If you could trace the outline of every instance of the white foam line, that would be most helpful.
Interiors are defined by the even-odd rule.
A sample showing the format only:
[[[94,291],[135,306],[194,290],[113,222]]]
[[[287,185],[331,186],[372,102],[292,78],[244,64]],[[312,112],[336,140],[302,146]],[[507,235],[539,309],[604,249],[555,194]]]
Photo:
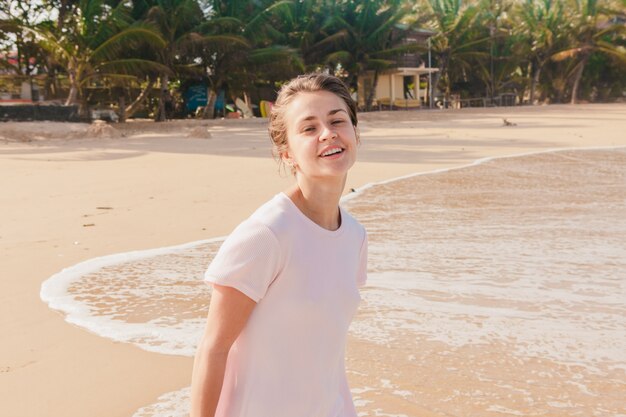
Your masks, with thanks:
[[[72,283],[86,274],[97,271],[101,268],[126,262],[140,260],[166,254],[180,252],[190,248],[205,244],[212,243],[224,240],[224,236],[177,245],[150,249],[119,253],[90,259],[66,268],[55,274],[42,283],[40,291],[40,298],[47,303],[50,308],[67,313],[66,321],[75,322],[78,316],[87,312],[88,307],[81,307],[73,301],[73,296],[68,294],[67,290]]]
[[[117,340],[113,333],[103,332],[102,323],[95,323],[92,316],[88,321],[83,318],[91,314],[87,306],[75,302],[74,297],[68,293],[69,286],[86,274],[94,272],[104,267],[119,264],[125,262],[140,260],[156,256],[178,252],[203,244],[223,241],[226,237],[213,238],[177,245],[151,249],[126,252],[99,257],[87,260],[67,268],[53,275],[41,284],[40,297],[51,308],[66,313],[65,321],[75,324],[99,335]],[[617,149],[624,148],[624,146],[612,146],[610,147],[566,148],[553,149],[544,151],[535,151],[519,154],[494,157],[489,157],[478,159],[471,163],[457,167],[443,168],[429,171],[414,173],[364,185],[352,193],[343,197],[341,201],[346,201],[359,195],[368,188],[422,175],[426,175],[452,171],[478,165],[492,160],[563,151]]]
[[[345,195],[341,198],[341,202],[345,202],[357,197],[366,190],[375,186],[385,185],[394,182],[419,176],[443,173],[467,168],[483,164],[495,160],[521,157],[525,156],[572,151],[599,150],[626,149],[625,145],[618,145],[614,146],[580,147],[554,148],[546,150],[523,152],[523,153],[499,156],[484,157],[467,164],[459,166],[440,168],[428,171],[417,172],[376,182],[368,183],[356,189],[352,193]]]

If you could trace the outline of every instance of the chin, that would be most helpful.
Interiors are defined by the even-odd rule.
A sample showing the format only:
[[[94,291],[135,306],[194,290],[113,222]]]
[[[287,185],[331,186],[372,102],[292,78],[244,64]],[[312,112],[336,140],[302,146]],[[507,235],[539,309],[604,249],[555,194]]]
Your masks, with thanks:
[[[343,179],[347,176],[348,172],[347,168],[346,170],[339,170],[327,171],[321,172],[318,176],[318,177],[323,178],[332,178]]]

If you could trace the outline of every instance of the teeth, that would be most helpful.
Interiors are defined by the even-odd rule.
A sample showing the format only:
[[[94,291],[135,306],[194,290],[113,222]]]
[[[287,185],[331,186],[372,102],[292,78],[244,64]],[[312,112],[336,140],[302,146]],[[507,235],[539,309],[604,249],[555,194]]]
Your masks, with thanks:
[[[338,153],[342,151],[343,150],[339,148],[335,148],[327,151],[322,154],[322,156],[328,156],[333,154]]]

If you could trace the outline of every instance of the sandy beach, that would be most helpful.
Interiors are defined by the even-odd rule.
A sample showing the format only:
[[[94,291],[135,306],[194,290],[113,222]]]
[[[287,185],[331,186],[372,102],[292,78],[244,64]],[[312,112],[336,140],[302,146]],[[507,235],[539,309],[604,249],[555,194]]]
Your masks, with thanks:
[[[226,235],[253,210],[292,181],[278,173],[270,154],[265,119],[204,121],[136,122],[113,126],[114,131],[93,132],[86,125],[51,123],[0,123],[0,252],[1,278],[0,329],[4,337],[0,349],[0,414],[15,417],[41,415],[76,417],[86,416],[129,417],[162,394],[189,386],[192,358],[146,352],[130,344],[114,342],[65,322],[63,315],[50,309],[40,298],[41,284],[56,272],[91,258],[123,252],[168,246]],[[505,156],[559,149],[626,146],[626,104],[599,105],[570,105],[514,108],[379,112],[360,115],[361,144],[359,159],[346,183],[346,193],[372,183],[412,174],[467,165],[481,158]],[[387,410],[412,416],[440,416],[425,403],[397,404],[390,397]],[[355,362],[372,355],[384,357],[384,350],[373,352],[354,342],[347,349]],[[349,376],[361,386],[368,384],[355,375]],[[506,127],[503,118],[514,124]]]

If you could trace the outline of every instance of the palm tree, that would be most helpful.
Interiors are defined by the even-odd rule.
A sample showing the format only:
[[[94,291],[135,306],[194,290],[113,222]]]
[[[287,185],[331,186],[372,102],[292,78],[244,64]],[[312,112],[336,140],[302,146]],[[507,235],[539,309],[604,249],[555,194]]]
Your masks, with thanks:
[[[529,100],[531,104],[535,104],[536,89],[540,82],[542,71],[544,67],[558,49],[563,47],[564,38],[563,33],[568,22],[563,3],[559,1],[549,0],[528,0],[520,4],[516,12],[517,21],[515,32],[521,37],[523,45],[528,46],[521,51],[527,57],[529,64],[528,71],[530,96]]]
[[[214,101],[219,89],[226,87],[233,94],[243,94],[259,80],[270,80],[279,81],[289,78],[305,68],[297,49],[288,46],[288,31],[283,30],[284,22],[293,21],[295,4],[288,1],[261,1],[213,0],[210,4],[209,20],[203,24],[201,31],[208,38],[221,40],[218,42],[208,42],[204,44],[201,54],[202,62],[205,67],[209,82],[209,102],[207,106],[205,116],[211,115],[214,107]]]
[[[511,3],[494,0],[480,0],[477,4],[479,11],[476,17],[477,23],[468,35],[468,39],[481,39],[472,48],[473,54],[467,54],[465,60],[469,66],[464,65],[450,70],[449,78],[464,86],[470,97],[475,97],[483,94],[493,102],[495,97],[502,88],[509,88],[515,85],[515,71],[520,64],[515,54],[519,40],[511,31],[511,23],[509,18],[511,10]],[[482,88],[478,87],[482,83]]]
[[[159,106],[155,116],[155,121],[165,121],[167,117],[166,112],[166,103],[169,99],[169,78],[171,73],[179,77],[191,73],[202,72],[200,68],[192,62],[193,57],[190,53],[196,45],[204,40],[196,30],[204,21],[204,13],[196,0],[157,0],[155,1],[145,1],[144,4],[150,7],[146,10],[145,21],[156,27],[166,44],[156,52],[154,59],[163,66],[163,70],[159,72],[160,87]]]
[[[56,62],[65,69],[69,77],[70,89],[65,105],[79,103],[79,114],[86,116],[86,103],[82,91],[87,84],[96,80],[124,80],[135,79],[137,74],[150,70],[166,70],[168,69],[153,61],[134,58],[122,58],[124,51],[130,48],[138,48],[146,45],[155,48],[163,47],[165,43],[159,34],[148,25],[137,24],[131,25],[128,6],[123,1],[113,8],[103,0],[82,0],[76,6],[73,16],[69,16],[62,31],[58,31],[55,26],[47,22],[23,29],[33,34],[41,46],[53,56]]]
[[[347,73],[346,84],[355,89],[358,77],[369,71],[374,71],[373,86],[365,100],[366,111],[370,109],[378,81],[378,77],[381,71],[397,66],[396,57],[403,53],[423,49],[422,45],[404,43],[404,33],[411,28],[409,21],[412,16],[412,10],[410,4],[401,0],[374,0],[366,2],[361,2],[353,0],[343,0],[327,5],[328,23],[322,28],[329,32],[329,36],[335,45],[335,50],[327,54],[323,62],[333,70],[339,63]]]
[[[553,55],[553,60],[560,61],[567,59],[575,59],[576,63],[571,73],[573,83],[571,91],[571,103],[576,104],[580,82],[589,59],[595,53],[605,54],[619,61],[622,65],[626,65],[626,50],[610,41],[611,37],[626,31],[624,26],[610,21],[609,17],[615,13],[600,5],[597,0],[571,0],[574,22],[571,33],[572,39],[572,46]]]
[[[333,33],[328,24],[330,3],[326,1],[312,0],[303,0],[294,2],[279,2],[288,6],[276,10],[270,18],[270,24],[280,32],[277,42],[290,46],[294,51],[298,51],[304,66],[308,71],[316,71],[329,64],[327,56],[336,50],[336,43],[343,33]]]
[[[480,9],[472,4],[464,4],[463,0],[426,0],[430,13],[429,26],[436,34],[431,39],[431,47],[436,59],[439,71],[435,73],[434,87],[442,83],[447,102],[450,97],[452,82],[450,68],[471,70],[471,58],[484,57],[484,52],[475,50],[475,47],[485,43],[490,40],[491,36],[476,37],[477,19]]]

